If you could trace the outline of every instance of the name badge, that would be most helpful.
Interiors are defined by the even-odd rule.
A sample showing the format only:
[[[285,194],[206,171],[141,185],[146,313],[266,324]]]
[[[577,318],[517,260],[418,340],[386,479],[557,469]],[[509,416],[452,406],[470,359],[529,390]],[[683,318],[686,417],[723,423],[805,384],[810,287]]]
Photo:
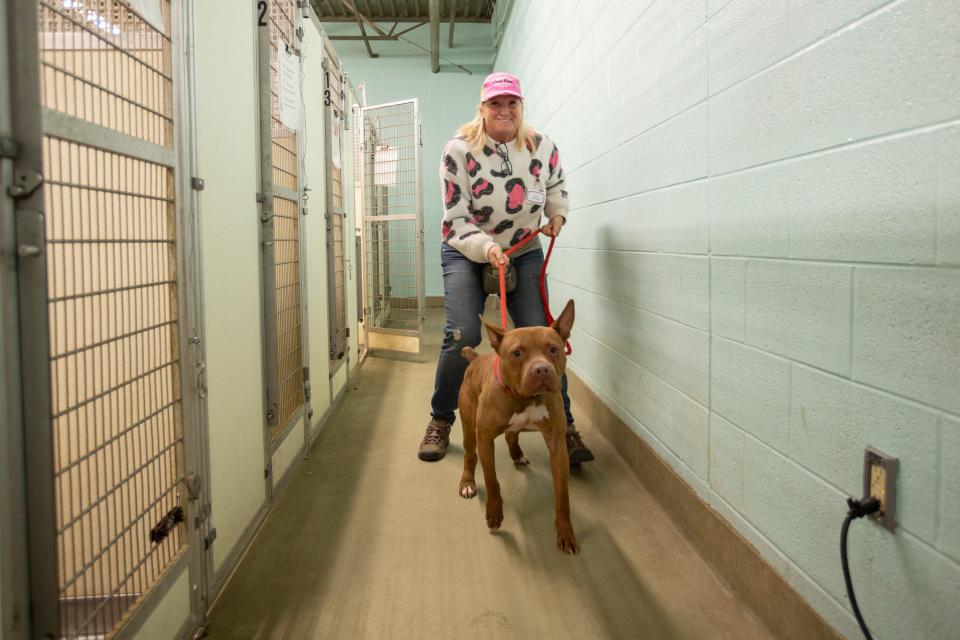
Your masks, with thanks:
[[[541,205],[545,203],[545,192],[541,191],[529,190],[531,191],[527,191],[526,198],[527,201],[533,204],[541,204]]]

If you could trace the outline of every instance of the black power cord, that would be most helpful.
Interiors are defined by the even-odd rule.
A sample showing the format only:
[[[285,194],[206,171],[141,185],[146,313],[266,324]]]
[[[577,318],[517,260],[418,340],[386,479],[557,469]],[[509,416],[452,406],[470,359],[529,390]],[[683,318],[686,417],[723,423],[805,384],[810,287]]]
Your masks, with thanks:
[[[851,498],[847,499],[849,510],[844,520],[841,531],[841,554],[842,566],[847,593],[851,603],[854,614],[866,640],[873,640],[859,609],[855,595],[850,574],[847,555],[847,538],[849,526],[852,521],[878,511],[880,507],[879,500],[871,495],[858,500]]]

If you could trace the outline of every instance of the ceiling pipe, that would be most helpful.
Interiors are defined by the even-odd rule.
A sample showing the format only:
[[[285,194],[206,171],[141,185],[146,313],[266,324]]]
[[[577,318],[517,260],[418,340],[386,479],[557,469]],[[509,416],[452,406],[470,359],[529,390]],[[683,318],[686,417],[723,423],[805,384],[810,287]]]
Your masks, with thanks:
[[[454,46],[454,30],[457,13],[457,4],[456,0],[452,0],[451,4],[450,13],[450,19],[448,39],[448,48],[453,50]]]
[[[440,20],[440,0],[429,0],[430,45],[431,61],[432,73],[438,73],[440,68],[439,61]]]

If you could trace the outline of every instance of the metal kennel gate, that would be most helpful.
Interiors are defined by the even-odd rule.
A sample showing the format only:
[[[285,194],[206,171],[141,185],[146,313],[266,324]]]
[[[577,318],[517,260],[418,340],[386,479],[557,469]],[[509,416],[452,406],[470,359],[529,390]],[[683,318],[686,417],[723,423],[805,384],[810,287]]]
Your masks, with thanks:
[[[287,60],[293,67],[294,82],[300,83],[300,15],[293,0],[271,0],[258,3],[263,11],[259,20],[260,146],[260,178],[261,226],[264,308],[264,331],[267,420],[270,446],[276,445],[284,434],[304,414],[306,402],[303,345],[303,314],[301,294],[301,187],[300,172],[301,156],[298,143],[298,127],[284,122],[281,113],[281,91],[289,91],[290,76],[280,77]]]
[[[420,353],[425,306],[421,177],[421,146],[417,99],[363,107],[364,180],[363,187],[365,314],[369,349]]]
[[[184,86],[180,38],[181,7],[166,0],[17,0],[11,3],[21,74],[36,74],[36,78],[18,77],[14,108],[21,142],[17,217],[27,470],[32,630],[35,637],[80,638],[115,636],[158,594],[157,586],[175,576],[192,559],[197,533],[181,524],[195,512],[185,479],[197,463],[196,413],[198,382],[186,377],[194,362],[186,326],[197,304],[184,284],[190,270],[183,248],[190,234],[183,224],[186,202],[181,117]]]

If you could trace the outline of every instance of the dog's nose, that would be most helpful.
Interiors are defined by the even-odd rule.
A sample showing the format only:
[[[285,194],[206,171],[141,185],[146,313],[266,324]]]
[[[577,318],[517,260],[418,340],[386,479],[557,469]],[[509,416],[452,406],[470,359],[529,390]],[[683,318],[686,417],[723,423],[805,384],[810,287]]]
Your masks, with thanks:
[[[535,375],[543,377],[551,374],[552,370],[550,365],[546,363],[537,363],[532,367],[532,371]]]

